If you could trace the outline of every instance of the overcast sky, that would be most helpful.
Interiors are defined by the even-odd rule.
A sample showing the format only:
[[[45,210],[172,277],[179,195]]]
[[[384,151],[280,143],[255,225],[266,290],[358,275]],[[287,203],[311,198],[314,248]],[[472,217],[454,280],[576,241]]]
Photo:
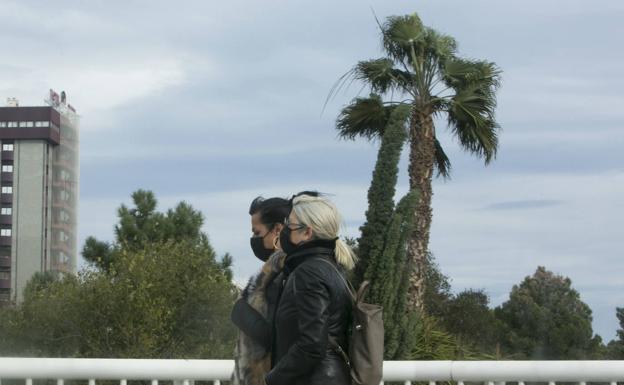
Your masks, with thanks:
[[[594,330],[607,341],[613,338],[618,325],[614,307],[624,305],[624,271],[622,217],[624,213],[624,52],[622,48],[624,5],[621,1],[318,1],[136,1],[0,0],[0,97],[17,97],[23,105],[41,105],[48,89],[64,90],[82,117],[79,246],[90,235],[111,241],[116,208],[138,188],[154,190],[163,210],[184,199],[205,213],[205,227],[218,254],[233,253],[236,279],[242,282],[260,266],[249,249],[248,203],[257,195],[286,197],[305,188],[331,193],[345,219],[345,235],[357,236],[366,208],[366,195],[377,150],[376,143],[339,141],[334,126],[337,111],[361,91],[357,85],[336,96],[322,113],[323,104],[333,83],[359,60],[381,56],[379,36],[371,9],[380,17],[418,12],[425,24],[456,37],[462,56],[495,61],[504,71],[497,114],[502,127],[498,159],[488,167],[461,151],[440,121],[437,129],[453,165],[453,179],[434,182],[433,219],[430,248],[456,292],[468,288],[485,289],[494,307],[507,300],[511,288],[540,265],[572,279],[573,285],[594,311]],[[406,164],[404,159],[398,193],[407,191]]]

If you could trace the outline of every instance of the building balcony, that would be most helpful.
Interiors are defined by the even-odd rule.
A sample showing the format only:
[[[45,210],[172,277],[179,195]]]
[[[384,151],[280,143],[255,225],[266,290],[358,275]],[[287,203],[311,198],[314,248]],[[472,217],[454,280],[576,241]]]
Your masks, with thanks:
[[[74,207],[70,206],[68,201],[63,201],[53,200],[52,203],[52,207],[55,208],[61,208],[70,212],[71,213],[75,212],[74,211]]]
[[[11,258],[8,256],[0,256],[0,267],[5,267],[3,268],[11,267]]]
[[[601,382],[614,385],[624,377],[624,361],[491,361],[384,361],[382,382],[400,382],[407,385],[418,382],[433,385],[445,383],[455,383],[462,385],[468,382],[475,383],[504,385],[508,382],[523,385],[527,382],[545,383],[551,385],[566,382],[581,384]],[[63,380],[88,380],[88,385],[95,385],[97,380],[108,380],[117,381],[121,385],[127,385],[128,381],[151,381],[151,385],[158,385],[160,381],[172,382],[176,385],[192,385],[195,381],[210,382],[215,385],[220,385],[222,381],[230,381],[234,368],[234,361],[230,360],[137,359],[87,359],[65,358],[0,358],[0,378],[21,380],[21,383],[32,384],[34,380],[56,380],[57,384],[63,384]]]
[[[12,237],[8,236],[0,236],[0,246],[11,246],[12,244]]]
[[[1,158],[1,159],[3,162],[8,161],[13,161],[14,159],[14,151],[2,151]]]
[[[77,164],[73,164],[68,161],[64,160],[57,160],[52,162],[52,167],[57,168],[62,168],[71,171],[76,171],[77,169]]]
[[[72,151],[76,151],[78,148],[78,141],[74,140],[75,139],[64,138],[60,138],[60,142],[59,142],[63,148],[64,149],[68,149]]]
[[[62,230],[66,233],[69,234],[73,234],[76,229],[76,226],[63,222],[53,220],[51,224],[51,228],[57,230]]]
[[[4,184],[8,184],[13,182],[13,172],[1,172],[1,174],[0,178],[3,183]]]
[[[0,215],[0,225],[11,225],[12,223],[12,215]]]
[[[52,186],[58,188],[66,189],[71,191],[76,185],[76,181],[64,180],[55,180],[52,182]]]
[[[13,199],[13,195],[11,194],[0,194],[0,202],[4,204],[12,204]]]
[[[72,263],[52,262],[50,264],[50,269],[54,271],[66,273],[70,274],[74,273],[74,270],[71,264]]]
[[[62,251],[67,254],[69,255],[73,253],[68,244],[59,242],[55,242],[51,244],[51,251]]]

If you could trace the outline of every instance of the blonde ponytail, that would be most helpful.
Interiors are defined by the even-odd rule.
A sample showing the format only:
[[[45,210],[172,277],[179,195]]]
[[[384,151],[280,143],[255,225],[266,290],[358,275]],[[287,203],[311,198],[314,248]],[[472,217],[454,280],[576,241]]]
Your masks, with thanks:
[[[335,257],[337,263],[343,267],[348,271],[352,270],[354,268],[357,261],[357,257],[352,248],[339,238],[336,242]]]
[[[352,270],[355,266],[357,258],[352,248],[343,241],[337,238],[342,222],[341,216],[333,203],[322,196],[300,195],[293,199],[293,210],[300,223],[307,225],[312,229],[313,234],[316,239],[329,240],[336,239],[335,258],[337,263],[347,270]]]

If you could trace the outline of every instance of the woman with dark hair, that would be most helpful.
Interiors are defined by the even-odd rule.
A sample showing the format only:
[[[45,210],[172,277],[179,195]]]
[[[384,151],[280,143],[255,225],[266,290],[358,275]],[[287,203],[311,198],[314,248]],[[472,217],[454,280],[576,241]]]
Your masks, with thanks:
[[[264,263],[259,273],[252,277],[234,306],[231,316],[233,322],[240,330],[235,355],[235,368],[232,380],[234,385],[260,385],[264,383],[264,377],[271,367],[271,354],[273,319],[281,287],[281,272],[283,267],[285,255],[279,248],[279,238],[284,222],[290,211],[290,203],[287,199],[258,197],[252,201],[249,211],[253,235],[250,240],[251,248],[255,256]]]

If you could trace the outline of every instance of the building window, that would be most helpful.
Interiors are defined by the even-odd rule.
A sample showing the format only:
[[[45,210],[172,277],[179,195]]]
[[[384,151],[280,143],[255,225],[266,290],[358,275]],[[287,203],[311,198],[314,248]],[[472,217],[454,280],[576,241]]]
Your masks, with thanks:
[[[2,165],[2,172],[13,172],[13,165]]]
[[[2,207],[0,210],[0,215],[12,215],[12,207]]]
[[[12,151],[14,150],[14,146],[11,142],[11,144],[3,144],[2,146],[2,150],[5,151]]]
[[[6,302],[11,300],[11,294],[10,289],[0,289],[0,301],[4,301]]]
[[[0,236],[6,237],[10,237],[12,234],[12,230],[9,228],[3,228],[5,229],[0,229]]]
[[[34,123],[33,121],[30,121],[26,122],[26,127],[34,127]]]
[[[27,122],[23,121],[20,121],[19,123],[19,127],[25,127],[27,126]]]
[[[11,276],[11,275],[10,271],[0,271],[0,280],[10,280]]]
[[[18,122],[14,121],[10,121],[12,122],[7,122],[7,127],[11,127],[10,128],[14,127],[18,127]]]
[[[59,215],[61,223],[62,222],[69,222],[70,218],[69,214],[66,211],[62,210]]]
[[[7,126],[7,122],[0,122],[0,128],[5,127]]]
[[[49,127],[49,122],[47,121],[39,121],[35,122],[35,127]]]
[[[2,186],[1,190],[2,194],[11,194],[13,193],[13,189],[12,186]]]

